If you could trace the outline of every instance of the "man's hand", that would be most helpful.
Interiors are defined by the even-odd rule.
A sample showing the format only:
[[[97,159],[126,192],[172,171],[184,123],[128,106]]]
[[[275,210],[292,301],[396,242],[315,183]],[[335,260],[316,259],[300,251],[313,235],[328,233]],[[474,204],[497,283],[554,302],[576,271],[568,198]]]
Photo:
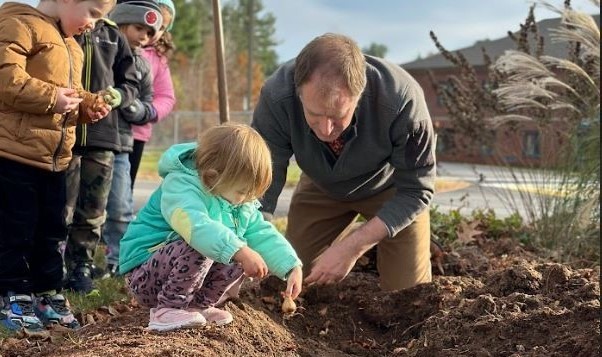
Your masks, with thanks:
[[[383,239],[388,236],[388,231],[383,221],[379,217],[374,217],[340,241],[334,243],[320,256],[305,280],[306,284],[330,284],[339,282],[345,278],[351,270],[357,260],[367,251]]]
[[[308,285],[316,284],[320,285],[338,283],[346,277],[353,267],[358,258],[361,256],[344,241],[335,243],[324,252],[318,259],[305,281]]]

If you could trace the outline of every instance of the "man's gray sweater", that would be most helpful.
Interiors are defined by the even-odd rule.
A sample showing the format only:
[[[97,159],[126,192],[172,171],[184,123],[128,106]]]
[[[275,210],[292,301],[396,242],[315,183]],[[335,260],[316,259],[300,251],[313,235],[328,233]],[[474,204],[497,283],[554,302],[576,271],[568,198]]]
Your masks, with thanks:
[[[424,98],[423,91],[415,80],[399,66],[375,57],[367,56],[367,84],[355,111],[352,125],[344,132],[345,147],[337,159],[326,143],[319,140],[306,123],[303,108],[295,89],[294,78],[294,60],[285,63],[265,82],[257,105],[254,112],[252,125],[265,139],[271,151],[273,163],[273,182],[261,201],[265,212],[273,213],[279,196],[285,183],[289,161],[293,154],[301,170],[326,194],[336,200],[351,201],[369,197],[394,186],[397,194],[382,206],[377,215],[386,224],[391,237],[410,224],[418,214],[428,207],[434,192],[435,166],[435,138],[431,120]]]

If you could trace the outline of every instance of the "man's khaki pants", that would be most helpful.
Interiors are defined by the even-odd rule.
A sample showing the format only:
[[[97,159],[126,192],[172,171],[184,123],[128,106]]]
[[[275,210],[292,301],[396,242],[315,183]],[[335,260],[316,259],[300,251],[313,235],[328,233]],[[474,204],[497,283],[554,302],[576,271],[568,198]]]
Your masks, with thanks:
[[[351,228],[359,213],[368,220],[374,217],[383,204],[395,194],[396,189],[392,188],[369,198],[349,202],[334,200],[320,191],[306,175],[302,175],[293,195],[289,210],[286,237],[293,246],[304,265],[304,276],[308,275],[314,262],[335,240],[345,239]],[[377,266],[380,277],[380,282],[382,290],[395,290],[407,288],[423,283],[431,281],[430,244],[430,217],[428,209],[416,217],[413,223],[392,238],[384,238],[377,246]]]

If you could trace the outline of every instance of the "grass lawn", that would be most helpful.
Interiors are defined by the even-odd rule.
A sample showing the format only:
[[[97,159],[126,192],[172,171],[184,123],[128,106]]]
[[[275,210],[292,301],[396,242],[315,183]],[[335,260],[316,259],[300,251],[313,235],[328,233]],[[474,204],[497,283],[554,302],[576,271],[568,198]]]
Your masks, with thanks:
[[[137,179],[144,180],[159,180],[158,169],[158,162],[161,155],[164,152],[160,150],[144,150],[137,175]]]
[[[156,150],[145,150],[142,157],[139,169],[137,176],[137,180],[159,180],[160,178],[158,174],[158,162],[161,155],[163,151],[154,149]],[[289,167],[287,175],[287,179],[286,186],[295,186],[299,179],[301,172],[299,168],[296,163],[292,163]]]

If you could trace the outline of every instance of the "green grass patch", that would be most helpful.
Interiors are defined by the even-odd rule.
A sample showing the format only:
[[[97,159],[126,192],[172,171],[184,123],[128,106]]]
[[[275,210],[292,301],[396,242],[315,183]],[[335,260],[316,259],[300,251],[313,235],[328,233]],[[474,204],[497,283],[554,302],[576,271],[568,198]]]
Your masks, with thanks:
[[[96,290],[91,293],[86,295],[69,291],[65,291],[63,292],[71,304],[72,310],[74,314],[78,314],[82,312],[92,311],[104,306],[108,306],[113,303],[127,298],[124,277],[116,277],[100,280],[95,280]]]
[[[158,150],[146,150],[143,155],[140,166],[140,170],[147,172],[157,172],[159,159],[163,152]]]
[[[159,180],[158,169],[158,162],[160,158],[164,151],[162,150],[155,149],[153,150],[144,150],[137,175],[137,179],[144,180]]]
[[[520,215],[516,213],[504,218],[497,217],[493,210],[474,209],[470,214],[461,213],[459,209],[451,210],[448,212],[443,212],[439,211],[437,205],[430,208],[431,224],[431,231],[436,240],[445,245],[453,244],[458,238],[458,232],[462,229],[462,225],[469,223],[473,224],[488,237],[494,239],[498,239],[502,237],[509,237],[515,239],[525,244],[532,245],[533,233],[532,228],[525,224]]]
[[[93,311],[103,306],[107,306],[113,303],[127,298],[125,282],[123,277],[115,277],[111,278],[94,280],[96,290],[91,293],[86,295],[65,290],[63,293],[67,298],[71,304],[72,310],[75,314],[82,312]],[[106,267],[106,262],[105,254],[106,246],[100,242],[97,247],[94,257],[94,264],[99,267]]]
[[[9,330],[2,326],[0,326],[0,342],[4,339],[11,337],[14,337],[15,333],[15,332]]]
[[[287,177],[286,181],[285,186],[289,187],[293,187],[296,186],[300,178],[300,176],[302,172],[298,165],[294,162],[289,165],[287,172]]]

